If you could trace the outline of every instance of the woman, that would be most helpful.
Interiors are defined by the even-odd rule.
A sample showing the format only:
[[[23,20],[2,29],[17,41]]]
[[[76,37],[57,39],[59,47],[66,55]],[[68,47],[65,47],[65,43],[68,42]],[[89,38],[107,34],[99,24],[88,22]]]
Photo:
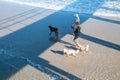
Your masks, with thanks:
[[[77,21],[74,25],[73,34],[74,32],[74,37],[73,41],[75,42],[76,46],[79,46],[78,39],[80,35],[80,32],[81,28],[78,22]]]

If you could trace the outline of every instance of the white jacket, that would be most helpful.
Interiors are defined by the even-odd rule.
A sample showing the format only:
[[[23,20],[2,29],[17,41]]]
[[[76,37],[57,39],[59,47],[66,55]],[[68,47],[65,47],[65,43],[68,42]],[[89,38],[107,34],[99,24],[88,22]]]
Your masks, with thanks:
[[[80,25],[80,19],[78,14],[75,14],[75,20],[76,18],[75,22],[78,22]]]

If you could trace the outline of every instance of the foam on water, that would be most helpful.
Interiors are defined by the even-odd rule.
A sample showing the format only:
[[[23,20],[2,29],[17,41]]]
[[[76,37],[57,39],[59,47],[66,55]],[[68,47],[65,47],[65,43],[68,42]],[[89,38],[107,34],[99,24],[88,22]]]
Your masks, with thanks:
[[[47,8],[48,9],[52,9],[59,10],[65,7],[65,6],[70,4],[76,1],[77,0],[5,0],[8,1],[15,2],[16,3],[29,5],[39,7]]]
[[[98,15],[109,16],[120,17],[120,0],[113,0],[115,1],[111,0],[6,0],[4,1],[9,1],[21,4],[29,5],[39,7],[50,9],[59,10],[70,11],[80,13],[90,14],[94,15]]]

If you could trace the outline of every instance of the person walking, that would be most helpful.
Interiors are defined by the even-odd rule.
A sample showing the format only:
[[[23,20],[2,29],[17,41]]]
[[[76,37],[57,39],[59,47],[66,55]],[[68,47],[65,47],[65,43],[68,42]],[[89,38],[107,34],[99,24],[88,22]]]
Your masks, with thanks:
[[[81,31],[80,23],[80,19],[78,14],[76,14],[74,15],[75,19],[74,23],[71,28],[72,28],[74,37],[73,40],[75,44],[75,45],[79,47],[78,39],[80,35],[80,29]]]
[[[73,33],[74,37],[73,41],[75,42],[76,46],[80,47],[79,46],[78,39],[80,35],[81,26],[80,26],[78,22],[77,21],[74,25],[74,27],[73,31],[74,29]]]

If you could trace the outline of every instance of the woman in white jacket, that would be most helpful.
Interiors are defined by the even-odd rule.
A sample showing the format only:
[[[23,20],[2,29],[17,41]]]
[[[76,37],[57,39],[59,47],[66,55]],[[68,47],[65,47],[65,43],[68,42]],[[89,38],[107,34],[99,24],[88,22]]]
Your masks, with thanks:
[[[80,35],[81,26],[80,25],[80,19],[78,14],[75,14],[75,21],[73,25],[72,26],[74,38],[73,41],[75,42],[76,46],[79,46],[78,39]]]

